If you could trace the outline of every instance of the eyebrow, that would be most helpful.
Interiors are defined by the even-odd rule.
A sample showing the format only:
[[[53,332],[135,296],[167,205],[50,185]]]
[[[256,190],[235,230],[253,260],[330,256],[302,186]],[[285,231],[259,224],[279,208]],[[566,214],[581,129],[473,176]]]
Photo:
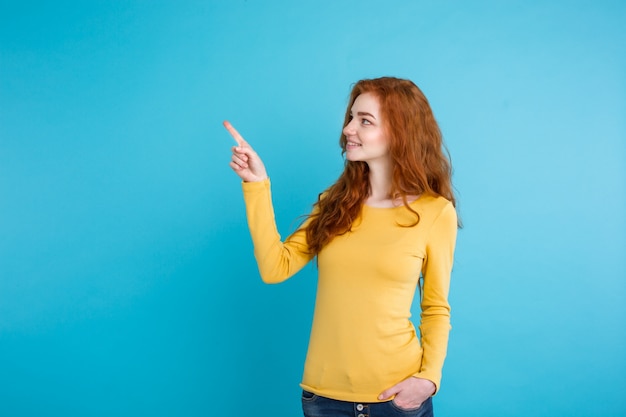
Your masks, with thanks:
[[[366,112],[357,112],[357,115],[360,116],[369,116],[376,120],[376,117],[370,113]]]

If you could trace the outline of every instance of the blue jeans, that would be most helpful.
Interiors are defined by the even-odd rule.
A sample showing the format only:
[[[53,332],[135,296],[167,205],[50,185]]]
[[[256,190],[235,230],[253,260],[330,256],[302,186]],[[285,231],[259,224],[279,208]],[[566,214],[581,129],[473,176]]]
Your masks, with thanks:
[[[392,401],[377,403],[363,403],[340,401],[316,395],[307,391],[302,391],[302,404],[303,412],[305,417],[434,417],[433,411],[432,398],[428,398],[421,406],[416,409],[405,410],[399,407]]]

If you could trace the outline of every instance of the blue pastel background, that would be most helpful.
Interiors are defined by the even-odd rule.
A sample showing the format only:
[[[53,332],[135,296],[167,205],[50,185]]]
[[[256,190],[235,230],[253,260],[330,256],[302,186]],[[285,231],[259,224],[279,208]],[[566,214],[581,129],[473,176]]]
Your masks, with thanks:
[[[315,267],[308,267],[293,279],[275,287],[260,283],[246,226],[239,180],[228,168],[232,141],[220,124],[229,118],[262,156],[271,174],[278,227],[285,236],[342,168],[337,142],[350,85],[360,78],[392,75],[414,79],[430,99],[452,155],[464,229],[459,234],[452,290],[453,324],[442,389],[434,401],[438,416],[626,416],[626,16],[626,3],[619,1],[203,1],[27,1],[0,2],[0,416],[299,416],[299,386],[314,301]]]

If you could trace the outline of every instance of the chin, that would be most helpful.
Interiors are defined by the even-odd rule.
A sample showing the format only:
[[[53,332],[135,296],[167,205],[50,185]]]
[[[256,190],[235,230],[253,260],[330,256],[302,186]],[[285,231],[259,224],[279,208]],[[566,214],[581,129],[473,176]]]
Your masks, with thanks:
[[[345,156],[346,160],[354,162],[362,160],[360,158],[352,153],[352,155],[350,152],[346,152]]]

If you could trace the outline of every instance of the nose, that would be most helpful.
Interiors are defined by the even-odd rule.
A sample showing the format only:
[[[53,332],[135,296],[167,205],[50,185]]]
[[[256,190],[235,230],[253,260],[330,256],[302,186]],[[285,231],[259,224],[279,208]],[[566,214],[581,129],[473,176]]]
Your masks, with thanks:
[[[344,127],[343,132],[343,134],[346,136],[350,136],[355,135],[356,132],[355,127],[355,119],[353,119]]]

